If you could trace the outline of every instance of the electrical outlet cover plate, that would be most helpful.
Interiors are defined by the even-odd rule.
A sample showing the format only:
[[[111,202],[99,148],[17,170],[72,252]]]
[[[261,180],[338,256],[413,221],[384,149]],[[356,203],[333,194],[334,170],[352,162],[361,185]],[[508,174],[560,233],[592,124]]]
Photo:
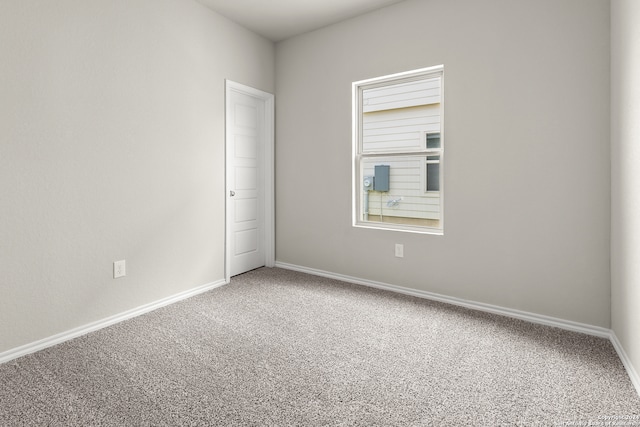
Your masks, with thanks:
[[[396,244],[395,247],[395,256],[401,258],[403,257],[403,244]]]
[[[113,275],[114,279],[117,278],[126,276],[126,264],[125,260],[121,260],[119,261],[115,261],[113,264]]]

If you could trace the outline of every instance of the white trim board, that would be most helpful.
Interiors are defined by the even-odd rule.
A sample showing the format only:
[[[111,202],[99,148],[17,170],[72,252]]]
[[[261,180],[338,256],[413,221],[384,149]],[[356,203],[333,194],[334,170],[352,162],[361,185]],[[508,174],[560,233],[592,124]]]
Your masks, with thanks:
[[[640,396],[640,378],[614,332],[605,328],[597,327],[545,316],[465,300],[428,292],[337,274],[315,269],[279,262],[275,262],[276,267],[343,281],[442,302],[519,319],[532,322],[597,336],[609,339],[621,360],[636,391]],[[229,283],[224,280],[219,280],[124,312],[59,334],[0,353],[0,364],[15,359],[112,325],[219,287]]]
[[[610,329],[528,312],[482,303],[467,300],[410,288],[334,273],[312,268],[276,261],[275,267],[291,270],[365,286],[376,288],[464,307],[476,310],[510,317],[535,323],[609,339],[621,360],[637,393],[640,395],[640,377],[634,368],[614,332]]]
[[[605,338],[609,338],[611,330],[604,328],[580,323],[542,315],[463,299],[415,289],[339,274],[324,271],[280,262],[276,262],[276,267],[292,270],[366,286],[404,294],[477,310],[519,319],[531,322]]]
[[[217,281],[194,288],[138,307],[70,330],[55,335],[0,353],[0,364],[5,363],[9,361],[44,349],[115,324],[177,302],[208,291],[229,283],[222,279]]]
[[[610,340],[615,349],[619,356],[629,376],[632,383],[639,395],[640,395],[640,376],[634,368],[623,347],[619,341],[614,331],[611,331],[610,336]]]

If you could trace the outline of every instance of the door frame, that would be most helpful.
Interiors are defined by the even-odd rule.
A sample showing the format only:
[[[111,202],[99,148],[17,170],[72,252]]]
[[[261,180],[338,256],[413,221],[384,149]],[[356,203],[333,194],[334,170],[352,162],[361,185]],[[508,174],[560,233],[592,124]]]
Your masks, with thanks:
[[[230,118],[230,92],[235,92],[250,96],[264,101],[265,106],[264,153],[263,163],[264,177],[264,219],[265,267],[275,267],[275,181],[275,170],[274,163],[275,153],[274,142],[275,138],[274,133],[275,126],[274,119],[274,95],[227,79],[225,83],[225,281],[229,284],[231,276],[231,242],[230,191],[234,189],[229,188],[231,168],[231,127],[229,122]]]

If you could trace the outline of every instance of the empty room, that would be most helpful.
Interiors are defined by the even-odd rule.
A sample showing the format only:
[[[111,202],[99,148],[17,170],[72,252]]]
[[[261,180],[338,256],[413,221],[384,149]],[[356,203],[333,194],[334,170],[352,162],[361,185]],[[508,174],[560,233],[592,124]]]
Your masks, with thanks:
[[[640,117],[640,2],[631,0],[1,0],[0,13],[0,426],[274,425],[455,426],[640,425]]]

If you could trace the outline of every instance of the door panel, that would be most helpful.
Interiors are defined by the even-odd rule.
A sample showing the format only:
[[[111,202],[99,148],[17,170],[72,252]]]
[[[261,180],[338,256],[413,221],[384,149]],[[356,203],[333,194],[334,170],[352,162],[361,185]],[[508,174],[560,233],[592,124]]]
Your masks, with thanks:
[[[256,199],[246,199],[242,200],[235,200],[235,222],[238,223],[248,221],[258,221],[258,204]]]
[[[231,144],[227,152],[231,154],[227,159],[229,193],[228,195],[230,230],[230,276],[236,275],[265,265],[265,210],[264,192],[265,100],[246,94],[230,90],[228,114],[228,137]]]
[[[235,256],[241,256],[249,254],[255,254],[258,250],[259,241],[256,228],[245,230],[235,232]]]
[[[258,173],[257,166],[254,165],[250,166],[242,165],[244,166],[236,166],[235,174],[236,181],[235,186],[236,191],[241,190],[258,191]],[[240,159],[236,157],[236,165],[239,163],[246,163],[244,162],[240,162]],[[255,162],[245,162],[248,163],[257,163]]]

